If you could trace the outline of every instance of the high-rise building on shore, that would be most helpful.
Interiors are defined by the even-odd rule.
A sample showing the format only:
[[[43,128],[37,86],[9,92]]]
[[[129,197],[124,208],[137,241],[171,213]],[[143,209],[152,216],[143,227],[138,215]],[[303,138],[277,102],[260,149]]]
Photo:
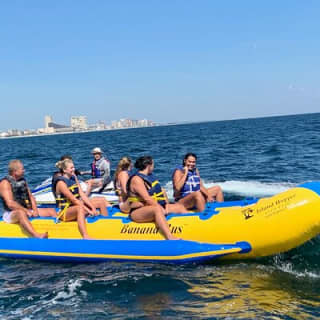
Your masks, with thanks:
[[[87,118],[86,116],[72,116],[70,119],[71,127],[75,130],[86,130],[88,129]]]
[[[124,119],[119,119],[121,120],[116,120],[111,122],[111,128],[114,129],[133,128],[144,127],[151,126],[155,126],[155,123],[152,121],[145,119],[140,120]]]
[[[48,124],[53,123],[53,119],[52,116],[48,115],[46,115],[44,119],[45,125],[44,129],[45,128],[46,129],[50,127],[50,125]]]
[[[56,130],[52,127],[53,121],[53,120],[52,116],[48,115],[46,115],[44,119],[44,121],[45,125],[43,130],[45,134],[46,132],[47,134],[51,133],[54,133],[55,131]]]
[[[46,115],[44,119],[44,124],[45,124],[44,128],[39,128],[37,131],[39,134],[44,133],[48,134],[60,132],[70,132],[74,130],[72,128],[65,125],[58,124],[53,122],[53,117],[49,115]]]

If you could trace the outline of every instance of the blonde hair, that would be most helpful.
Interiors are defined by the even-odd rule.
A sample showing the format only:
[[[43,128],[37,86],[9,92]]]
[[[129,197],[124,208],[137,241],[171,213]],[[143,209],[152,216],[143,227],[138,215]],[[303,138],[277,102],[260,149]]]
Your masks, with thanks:
[[[73,161],[71,159],[67,158],[66,159],[58,161],[59,162],[56,162],[55,166],[61,171],[59,172],[63,172],[66,169],[68,164],[73,164]]]
[[[116,182],[118,178],[118,176],[121,171],[128,170],[132,162],[130,158],[125,156],[126,157],[122,157],[118,163],[117,168],[114,175],[114,182]]]
[[[15,159],[10,161],[8,167],[8,171],[9,175],[13,174],[17,169],[18,171],[19,165],[22,165],[22,161],[17,159]]]

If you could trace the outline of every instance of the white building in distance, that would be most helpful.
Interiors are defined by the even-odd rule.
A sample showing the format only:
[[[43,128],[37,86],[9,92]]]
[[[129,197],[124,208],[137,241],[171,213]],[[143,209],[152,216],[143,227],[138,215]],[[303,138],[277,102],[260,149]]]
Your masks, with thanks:
[[[45,125],[46,130],[48,127],[49,129],[49,124],[52,123],[53,123],[53,120],[52,116],[48,115],[46,115],[44,119]]]
[[[44,119],[45,126],[43,130],[41,129],[38,130],[38,133],[48,133],[46,134],[54,133],[55,131],[55,129],[51,126],[53,122],[53,120],[52,116],[48,115],[46,115]]]
[[[88,129],[87,118],[86,116],[72,116],[70,119],[71,127],[75,130],[86,130]]]

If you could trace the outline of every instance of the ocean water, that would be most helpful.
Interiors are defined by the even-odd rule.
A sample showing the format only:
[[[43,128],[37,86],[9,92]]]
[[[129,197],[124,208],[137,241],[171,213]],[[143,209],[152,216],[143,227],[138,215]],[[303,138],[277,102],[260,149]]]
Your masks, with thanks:
[[[315,238],[301,247],[280,255],[251,261],[178,266],[137,263],[56,264],[17,260],[0,259],[0,319],[7,319],[227,319],[318,319],[320,315],[320,238]],[[207,187],[218,183],[224,191],[227,200],[270,196],[303,182],[320,180],[320,114],[302,115],[214,122],[146,128],[0,140],[0,175],[5,176],[9,159],[18,158],[25,163],[26,177],[31,188],[47,178],[55,169],[54,165],[61,155],[67,153],[71,154],[78,168],[87,170],[91,159],[90,150],[96,146],[101,147],[111,161],[113,171],[119,159],[125,155],[135,159],[139,156],[147,154],[155,158],[155,174],[172,197],[171,173],[174,167],[181,163],[183,155],[187,152],[197,153],[200,173]]]

